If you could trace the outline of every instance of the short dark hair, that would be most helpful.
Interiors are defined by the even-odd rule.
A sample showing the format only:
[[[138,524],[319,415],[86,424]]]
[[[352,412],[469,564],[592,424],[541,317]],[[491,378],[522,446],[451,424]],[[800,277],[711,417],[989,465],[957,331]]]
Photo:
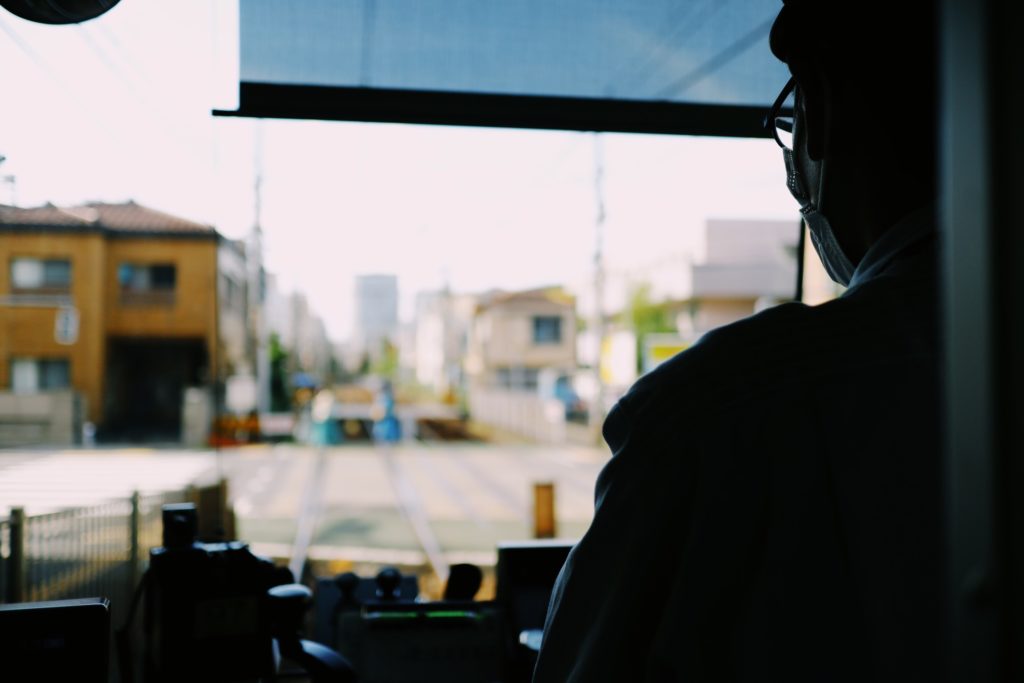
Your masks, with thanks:
[[[793,59],[812,57],[834,68],[852,70],[897,65],[909,62],[916,67],[928,67],[933,70],[936,63],[936,0],[896,0],[883,6],[846,0],[783,0],[783,7],[771,29],[770,48],[777,58],[788,63]]]
[[[861,3],[850,0],[784,0],[782,9],[772,27],[769,44],[773,54],[797,72],[801,63],[820,65],[834,85],[847,92],[836,94],[844,104],[863,107],[863,129],[874,138],[898,143],[907,162],[922,169],[935,167],[938,130],[938,89],[937,0],[894,0],[889,3]]]

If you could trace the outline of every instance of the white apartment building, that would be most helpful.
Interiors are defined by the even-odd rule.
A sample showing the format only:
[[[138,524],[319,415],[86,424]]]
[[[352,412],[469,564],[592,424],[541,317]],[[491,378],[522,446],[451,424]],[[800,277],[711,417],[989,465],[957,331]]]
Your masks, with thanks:
[[[398,281],[396,275],[386,274],[371,274],[356,276],[355,289],[355,307],[354,338],[355,346],[374,356],[380,352],[382,342],[386,339],[394,343],[398,330]]]
[[[796,292],[797,254],[800,226],[797,220],[761,220],[709,219],[706,223],[706,257],[703,262],[692,265],[692,287],[689,326],[696,335],[750,315],[765,306],[792,299]]]
[[[423,292],[417,297],[415,330],[414,363],[416,381],[440,394],[462,387],[464,379],[463,360],[467,351],[469,329],[476,310],[477,296],[440,292]]]

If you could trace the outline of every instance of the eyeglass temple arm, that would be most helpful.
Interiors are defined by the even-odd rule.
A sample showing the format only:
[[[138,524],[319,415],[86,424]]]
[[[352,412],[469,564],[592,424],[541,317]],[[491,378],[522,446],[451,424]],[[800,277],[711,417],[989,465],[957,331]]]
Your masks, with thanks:
[[[795,78],[791,77],[787,82],[771,107],[766,114],[763,123],[765,131],[771,133],[773,129],[777,124],[777,115],[786,99],[794,90],[796,83]],[[784,126],[779,126],[788,132],[793,132]]]

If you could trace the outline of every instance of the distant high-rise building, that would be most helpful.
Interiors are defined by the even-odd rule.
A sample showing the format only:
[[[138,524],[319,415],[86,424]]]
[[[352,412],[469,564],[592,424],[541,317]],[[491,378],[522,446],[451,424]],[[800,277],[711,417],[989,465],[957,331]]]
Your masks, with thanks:
[[[357,347],[373,355],[378,354],[385,339],[394,342],[398,331],[398,283],[396,275],[375,274],[356,276],[355,326],[354,335]]]

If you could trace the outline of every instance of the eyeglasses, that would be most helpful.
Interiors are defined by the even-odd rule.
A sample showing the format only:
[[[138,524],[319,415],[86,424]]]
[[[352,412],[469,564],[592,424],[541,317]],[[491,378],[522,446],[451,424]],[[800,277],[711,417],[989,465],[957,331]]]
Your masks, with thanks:
[[[780,116],[784,109],[793,112],[793,106],[791,102],[788,107],[784,107],[795,91],[796,82],[794,78],[790,78],[767,113],[764,122],[765,130],[774,138],[778,145],[784,149],[792,150],[793,140],[793,130],[794,122],[792,114],[788,116]]]

